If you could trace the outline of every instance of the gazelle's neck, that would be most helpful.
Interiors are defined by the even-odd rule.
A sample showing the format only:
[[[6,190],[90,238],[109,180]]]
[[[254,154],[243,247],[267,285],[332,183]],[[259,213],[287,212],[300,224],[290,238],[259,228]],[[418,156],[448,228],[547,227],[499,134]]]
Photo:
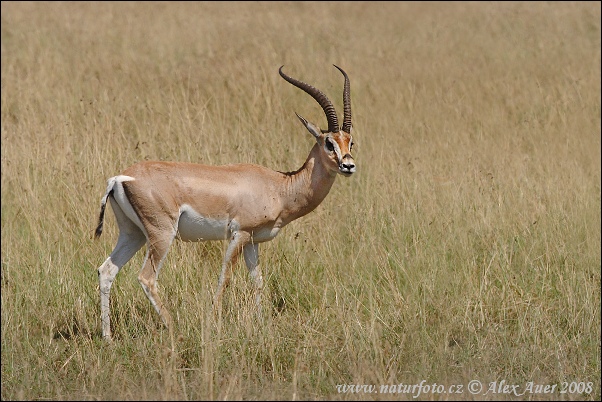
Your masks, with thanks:
[[[282,195],[284,199],[283,206],[285,211],[281,217],[283,226],[292,221],[312,211],[322,202],[329,192],[336,178],[336,173],[329,170],[324,165],[320,158],[320,146],[316,143],[302,167],[296,172],[288,173],[285,183]]]

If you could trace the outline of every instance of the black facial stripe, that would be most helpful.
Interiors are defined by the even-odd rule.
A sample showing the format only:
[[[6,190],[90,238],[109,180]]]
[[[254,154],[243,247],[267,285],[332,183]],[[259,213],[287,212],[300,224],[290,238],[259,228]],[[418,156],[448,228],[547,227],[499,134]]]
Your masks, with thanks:
[[[341,163],[341,159],[340,161],[338,157],[339,153],[335,151],[337,150],[334,150],[334,155],[337,165],[340,165]]]

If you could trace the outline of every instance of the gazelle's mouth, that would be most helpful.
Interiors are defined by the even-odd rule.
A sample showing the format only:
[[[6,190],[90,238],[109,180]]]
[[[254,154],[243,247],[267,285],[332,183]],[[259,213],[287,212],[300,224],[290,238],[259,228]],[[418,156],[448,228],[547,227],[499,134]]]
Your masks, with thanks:
[[[342,175],[347,176],[351,176],[354,172],[355,174],[356,169],[355,165],[349,166],[341,166],[343,165],[339,166],[339,171]]]

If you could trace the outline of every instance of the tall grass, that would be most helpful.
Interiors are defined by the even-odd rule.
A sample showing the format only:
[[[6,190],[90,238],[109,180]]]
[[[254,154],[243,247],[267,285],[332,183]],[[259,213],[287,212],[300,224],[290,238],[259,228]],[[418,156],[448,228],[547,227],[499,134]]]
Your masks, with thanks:
[[[466,384],[477,379],[486,387],[477,395],[422,393],[417,399],[514,399],[514,395],[484,393],[491,382],[557,384],[556,393],[524,394],[523,399],[600,400],[601,50],[600,3],[211,3],[1,3],[1,311],[1,399],[412,399],[416,394],[338,393],[338,384]],[[350,76],[357,172],[352,178],[338,178],[326,200],[312,213],[286,227],[275,240],[259,247],[265,282],[265,320],[258,323],[253,312],[253,286],[242,263],[225,295],[222,320],[214,319],[211,306],[225,243],[174,243],[160,275],[161,291],[175,322],[174,338],[164,329],[136,280],[144,253],[137,254],[116,279],[112,294],[113,345],[101,341],[96,269],[111,251],[118,235],[112,214],[108,212],[103,237],[94,243],[92,236],[107,178],[143,159],[194,161],[209,163],[253,162],[286,172],[300,167],[314,141],[293,115],[294,110],[322,126],[326,120],[316,102],[278,77],[278,68],[323,90],[341,112],[342,77],[331,64],[342,66]],[[591,392],[559,393],[564,383],[592,383]]]

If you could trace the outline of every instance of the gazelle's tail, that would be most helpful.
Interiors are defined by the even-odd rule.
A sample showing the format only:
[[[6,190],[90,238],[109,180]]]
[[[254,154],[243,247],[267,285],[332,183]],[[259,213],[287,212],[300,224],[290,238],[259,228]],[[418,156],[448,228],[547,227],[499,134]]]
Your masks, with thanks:
[[[95,231],[94,238],[95,239],[99,238],[102,233],[103,227],[105,210],[108,197],[112,194],[114,186],[116,182],[116,177],[111,177],[108,181],[107,189],[104,195],[101,200],[101,207],[97,227]]]

